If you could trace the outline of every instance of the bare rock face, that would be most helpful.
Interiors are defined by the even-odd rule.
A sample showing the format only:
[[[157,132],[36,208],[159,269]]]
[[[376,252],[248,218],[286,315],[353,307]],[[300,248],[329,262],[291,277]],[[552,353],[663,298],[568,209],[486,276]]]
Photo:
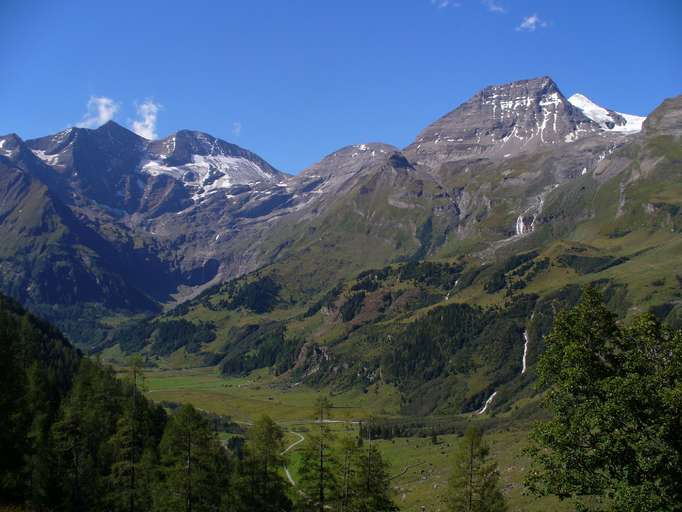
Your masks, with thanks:
[[[302,190],[309,190],[316,189],[318,194],[324,192],[337,193],[346,188],[362,173],[367,171],[367,169],[386,160],[389,156],[399,150],[395,146],[381,143],[368,143],[366,144],[358,144],[344,147],[328,155],[319,162],[308,168],[295,178],[295,181]]]
[[[566,99],[557,86],[548,76],[487,87],[460,106],[423,130],[405,150],[405,155],[414,162],[434,168],[443,162],[474,157],[503,158],[548,147],[572,142],[599,131],[600,127]]]
[[[648,135],[666,135],[674,137],[678,137],[682,136],[682,95],[668,98],[647,117],[643,125],[643,131]]]

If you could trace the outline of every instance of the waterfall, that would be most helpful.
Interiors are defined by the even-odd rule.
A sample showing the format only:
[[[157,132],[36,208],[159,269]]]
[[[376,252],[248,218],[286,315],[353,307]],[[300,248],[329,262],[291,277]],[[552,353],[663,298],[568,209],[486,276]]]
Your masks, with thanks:
[[[529,339],[528,336],[527,331],[524,330],[523,335],[525,341],[524,343],[524,347],[522,363],[522,369],[521,373],[522,375],[526,373],[527,367],[527,355]]]
[[[491,394],[491,395],[486,401],[482,409],[477,412],[478,415],[485,413],[487,409],[493,400],[497,393],[497,391],[496,391]]]
[[[545,192],[536,198],[537,203],[526,209],[522,214],[518,216],[515,225],[515,235],[518,236],[524,235],[532,232],[535,230],[538,217],[544,206],[544,198]],[[554,186],[550,191],[554,189]]]
[[[527,211],[517,217],[515,227],[515,232],[516,236],[520,236],[534,231],[536,222],[536,215],[532,215],[532,221],[530,218],[530,224],[527,224],[526,218],[523,217],[527,214]]]
[[[515,231],[517,236],[524,234],[525,228],[524,220],[523,219],[523,215],[519,215],[516,221]]]

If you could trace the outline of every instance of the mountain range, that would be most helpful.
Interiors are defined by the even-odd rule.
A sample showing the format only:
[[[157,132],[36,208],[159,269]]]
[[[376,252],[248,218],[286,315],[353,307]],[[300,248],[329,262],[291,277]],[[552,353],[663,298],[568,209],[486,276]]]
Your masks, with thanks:
[[[181,130],[161,140],[147,140],[111,121],[96,129],[74,128],[28,141],[13,134],[0,137],[0,290],[59,325],[75,343],[102,351],[139,350],[186,364],[221,364],[227,373],[274,365],[297,378],[373,383],[381,379],[402,389],[415,365],[397,356],[403,352],[418,361],[420,349],[409,345],[435,326],[425,320],[443,307],[456,323],[466,317],[473,331],[445,350],[450,365],[467,350],[467,390],[450,405],[458,409],[478,407],[488,391],[516,378],[519,356],[511,367],[503,359],[523,347],[523,331],[538,345],[544,325],[529,323],[531,314],[541,323],[552,299],[570,300],[574,284],[598,283],[623,316],[652,307],[671,322],[682,320],[680,261],[682,234],[682,95],[665,101],[646,118],[607,110],[578,93],[567,99],[552,78],[541,77],[487,87],[425,128],[403,149],[375,141],[344,147],[294,176],[280,171],[252,152],[199,131]],[[160,327],[190,323],[192,334],[171,341]],[[499,359],[479,364],[476,387],[471,382],[477,356],[497,345]],[[433,370],[433,378],[450,387],[453,370]],[[455,336],[447,325],[432,338]],[[248,363],[244,354],[255,352],[263,361]],[[120,321],[133,317],[139,320],[120,328]],[[403,345],[387,348],[386,336]],[[485,323],[505,327],[492,334]]]

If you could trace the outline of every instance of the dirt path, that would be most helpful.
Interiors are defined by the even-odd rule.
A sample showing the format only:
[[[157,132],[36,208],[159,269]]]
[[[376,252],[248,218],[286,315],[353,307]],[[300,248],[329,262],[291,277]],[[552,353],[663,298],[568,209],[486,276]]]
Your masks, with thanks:
[[[291,433],[299,437],[299,439],[294,442],[284,449],[281,453],[281,455],[283,455],[305,440],[305,437],[301,434],[300,433],[291,431]]]
[[[281,453],[281,455],[284,455],[296,446],[304,441],[305,437],[300,433],[291,431],[292,434],[296,435],[300,439],[298,439],[284,449]],[[287,477],[292,486],[295,486],[296,484],[291,475],[287,466],[285,465],[284,470]]]

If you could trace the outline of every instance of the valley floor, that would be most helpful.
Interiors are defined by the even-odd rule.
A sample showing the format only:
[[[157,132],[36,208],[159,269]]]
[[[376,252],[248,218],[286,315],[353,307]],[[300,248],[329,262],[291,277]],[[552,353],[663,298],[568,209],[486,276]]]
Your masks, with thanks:
[[[279,386],[267,372],[256,372],[246,377],[221,377],[214,367],[186,370],[151,370],[145,373],[146,394],[156,401],[191,403],[200,409],[231,417],[235,422],[247,425],[264,412],[268,414],[287,430],[285,442],[289,459],[286,475],[288,480],[298,481],[297,465],[302,438],[315,427],[312,420],[314,401],[322,392],[303,385],[292,387]],[[391,467],[394,498],[402,511],[446,511],[444,499],[453,451],[458,435],[438,435],[436,445],[430,436],[420,437],[399,437],[389,440],[374,440]],[[492,455],[499,465],[504,491],[512,511],[555,511],[570,510],[570,506],[555,499],[539,499],[525,494],[522,483],[527,461],[523,453],[527,440],[527,429],[508,427],[485,433]],[[357,421],[366,421],[371,415],[399,418],[398,411],[399,396],[394,389],[385,386],[364,392],[351,391],[331,396],[334,408],[332,428],[340,435],[357,436]]]

